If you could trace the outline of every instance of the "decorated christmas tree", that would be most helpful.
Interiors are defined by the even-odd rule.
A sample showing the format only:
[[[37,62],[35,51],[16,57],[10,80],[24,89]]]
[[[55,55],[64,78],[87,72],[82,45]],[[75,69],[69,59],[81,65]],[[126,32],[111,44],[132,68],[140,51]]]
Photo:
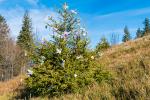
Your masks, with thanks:
[[[77,17],[77,12],[74,10],[69,10],[68,5],[64,4],[62,8],[63,9],[58,10],[58,14],[59,14],[57,19],[52,18],[54,17],[49,17],[49,22],[46,27],[49,28],[49,27],[53,30],[53,34],[51,34],[51,39],[50,41],[46,41],[42,44],[36,48],[36,49],[31,55],[34,65],[34,67],[29,70],[28,71],[28,76],[29,76],[26,80],[26,84],[28,92],[34,95],[48,95],[52,96],[56,95],[58,96],[64,94],[77,92],[84,87],[90,84],[94,81],[94,70],[96,66],[94,62],[95,56],[90,54],[92,54],[87,47],[88,45],[87,33],[84,28],[80,26],[80,21]]]

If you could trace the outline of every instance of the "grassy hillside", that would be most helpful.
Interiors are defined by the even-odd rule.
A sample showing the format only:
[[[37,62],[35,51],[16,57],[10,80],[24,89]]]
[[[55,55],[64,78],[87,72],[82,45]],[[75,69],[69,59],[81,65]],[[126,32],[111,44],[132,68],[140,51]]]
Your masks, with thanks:
[[[105,66],[105,69],[109,70],[112,74],[113,75],[113,79],[111,83],[109,84],[103,83],[99,85],[97,84],[95,84],[85,91],[84,93],[80,94],[68,95],[61,97],[61,99],[68,100],[72,99],[72,98],[76,100],[81,100],[85,99],[90,100],[136,100],[149,100],[150,98],[150,36],[148,36],[146,37],[140,38],[135,40],[120,44],[109,49],[105,52],[104,52],[102,57],[98,59],[99,64],[102,64],[100,65]]]
[[[146,100],[150,99],[150,36],[146,37],[144,37],[136,40],[121,44],[122,45],[115,46],[104,53],[103,57],[99,59],[99,63],[100,63],[107,67],[108,70],[112,72],[114,76],[114,80],[111,82],[113,83],[111,89],[112,87],[112,92],[114,95],[116,99],[129,100],[129,99],[138,100]]]
[[[78,100],[106,100],[149,100],[150,98],[150,36],[145,37],[141,38],[135,40],[120,44],[121,45],[114,46],[103,53],[102,57],[101,57],[97,60],[100,65],[105,66],[104,68],[112,73],[113,78],[109,85],[104,82],[100,84],[93,83],[93,85],[87,88],[82,92],[77,94],[73,94],[67,95],[57,98],[52,98],[55,100],[59,99],[66,100],[71,100],[69,99]],[[12,92],[19,87],[20,87],[20,77],[5,83],[0,83],[0,100],[2,99],[6,99],[6,95],[11,93],[13,96]],[[11,84],[14,82],[18,82],[14,85],[11,89]],[[37,100],[41,100],[43,98],[36,98]],[[43,100],[47,99],[44,96]],[[5,89],[8,88],[10,89]]]

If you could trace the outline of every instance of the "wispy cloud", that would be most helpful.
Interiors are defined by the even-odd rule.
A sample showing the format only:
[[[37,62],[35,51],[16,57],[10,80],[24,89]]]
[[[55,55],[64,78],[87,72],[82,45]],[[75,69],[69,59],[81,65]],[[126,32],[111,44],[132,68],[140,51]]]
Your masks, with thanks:
[[[26,1],[32,5],[37,5],[39,1],[40,0],[28,0]]]
[[[83,15],[83,20],[84,24],[86,21],[86,25],[89,33],[89,36],[91,39],[92,44],[96,44],[99,40],[100,38],[104,36],[108,38],[108,40],[110,36],[111,38],[111,34],[118,34],[119,36],[119,41],[121,41],[124,33],[124,29],[125,25],[127,25],[131,34],[132,38],[134,38],[136,34],[135,34],[137,29],[139,28],[143,28],[143,22],[145,17],[150,17],[150,7],[146,8],[138,9],[122,11],[118,12],[114,12],[102,15],[103,14],[97,14],[93,15],[89,14]]]
[[[129,26],[129,30],[133,33],[134,32],[135,34],[135,30],[140,27],[142,27],[142,21],[143,21],[145,17],[150,17],[150,6],[149,8],[145,8],[132,10],[121,11],[119,12],[115,12],[103,15],[99,14],[95,15],[83,15],[86,16],[83,20],[85,21],[83,22],[87,22],[88,27],[91,32],[95,32],[98,36],[101,32],[102,34],[115,32],[116,33],[123,33],[123,29],[125,25]],[[89,19],[91,20],[88,20]]]
[[[1,3],[5,1],[7,0],[0,0],[0,4]]]
[[[110,14],[101,15],[94,17],[97,19],[110,17],[120,16],[118,17],[124,16],[122,17],[131,16],[137,16],[146,14],[150,14],[150,7],[146,8],[138,9],[133,10],[129,10],[117,12],[109,13]]]

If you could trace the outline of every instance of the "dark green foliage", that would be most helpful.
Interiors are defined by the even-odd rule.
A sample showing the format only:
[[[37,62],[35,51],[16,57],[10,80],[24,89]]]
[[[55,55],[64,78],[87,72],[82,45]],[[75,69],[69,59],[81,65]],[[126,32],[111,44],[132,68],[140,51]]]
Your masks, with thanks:
[[[89,66],[91,66],[90,62],[91,58],[89,58],[89,60],[86,56],[84,57],[88,59],[83,59],[80,60],[74,59],[68,56],[66,56],[65,60],[65,64],[63,68],[62,64],[61,57],[63,57],[63,54],[61,55],[56,54],[56,50],[52,49],[54,45],[48,44],[45,46],[44,46],[40,49],[39,50],[37,54],[39,55],[35,56],[34,54],[34,59],[33,59],[37,64],[37,65],[33,70],[34,73],[33,74],[30,78],[27,79],[27,83],[29,91],[34,95],[45,95],[47,94],[51,96],[56,95],[58,96],[66,93],[70,93],[79,91],[80,89],[81,88],[89,84],[93,81],[92,74],[92,70],[89,69]],[[44,63],[42,64],[41,58],[42,59],[44,59]]]
[[[139,38],[150,34],[150,27],[149,18],[145,18],[145,20],[143,24],[144,24],[144,29],[142,31],[139,27],[136,33],[136,38]]]
[[[109,43],[106,39],[105,37],[100,39],[102,40],[97,44],[96,48],[96,52],[104,51],[105,50],[109,48],[110,47]]]
[[[21,73],[25,73],[27,69],[31,64],[32,61],[29,59],[28,53],[33,52],[34,45],[33,45],[34,43],[33,38],[32,27],[32,23],[30,18],[29,15],[28,11],[26,11],[24,15],[23,20],[22,28],[18,37],[17,38],[17,44],[20,48],[20,52],[21,51],[19,55],[19,57],[21,57],[19,64],[20,64],[21,68],[22,69],[23,69]]]
[[[149,18],[145,18],[144,25],[144,35],[146,35],[150,34],[150,27]]]
[[[111,79],[112,78],[110,73],[105,71],[100,68],[97,68],[97,70],[95,70],[94,75],[94,80],[95,78],[96,82],[101,83],[103,81],[107,81],[105,82],[109,83]]]
[[[24,15],[23,23],[22,28],[19,35],[17,39],[18,39],[17,42],[17,43],[21,48],[29,51],[30,50],[33,43],[32,29],[32,25],[31,20],[27,11],[26,11]]]
[[[122,41],[125,42],[130,40],[131,38],[130,33],[127,26],[125,26],[124,31],[124,35]]]
[[[144,37],[143,36],[143,32],[139,27],[136,33],[136,38]]]

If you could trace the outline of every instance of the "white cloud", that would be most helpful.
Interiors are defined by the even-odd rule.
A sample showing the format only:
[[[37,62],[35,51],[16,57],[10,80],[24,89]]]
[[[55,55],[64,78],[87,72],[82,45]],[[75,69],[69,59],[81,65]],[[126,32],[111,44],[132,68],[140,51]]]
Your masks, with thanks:
[[[44,38],[49,38],[49,36],[48,36],[51,32],[50,30],[46,29],[45,28],[46,22],[49,21],[45,19],[48,19],[48,16],[55,15],[55,12],[52,11],[46,8],[42,8],[44,9],[32,9],[29,11],[31,19],[32,19],[32,25],[34,34],[36,32],[39,34],[37,35],[41,37],[38,38],[46,37]],[[22,21],[25,10],[22,8],[17,7],[17,8],[9,10],[2,10],[1,8],[0,12],[6,19],[9,26],[11,30],[11,35],[15,38],[17,37],[22,26]]]
[[[7,10],[0,10],[0,12],[6,19],[9,26],[11,30],[11,34],[12,33],[11,35],[14,37],[16,37],[18,34],[21,27],[22,22],[22,18],[24,11],[24,9],[20,8],[16,8],[18,9],[13,9],[9,10],[5,11]],[[18,13],[19,12],[21,13]]]
[[[51,11],[48,9],[44,9],[40,10],[36,9],[31,9],[30,11],[30,15],[32,19],[34,30],[35,31],[37,31],[41,37],[41,38],[45,37],[43,38],[49,38],[50,37],[49,34],[51,34],[51,31],[45,28],[46,25],[48,21],[48,16],[55,15],[55,12]]]
[[[6,0],[0,0],[0,3],[4,2]]]

